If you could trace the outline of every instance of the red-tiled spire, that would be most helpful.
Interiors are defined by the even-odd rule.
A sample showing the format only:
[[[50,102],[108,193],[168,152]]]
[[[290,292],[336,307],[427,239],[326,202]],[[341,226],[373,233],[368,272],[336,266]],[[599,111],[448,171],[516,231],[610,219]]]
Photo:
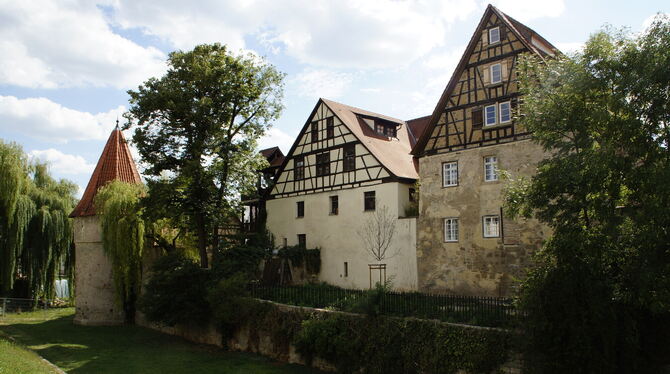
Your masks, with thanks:
[[[113,180],[119,180],[130,183],[141,183],[140,175],[137,170],[126,141],[117,123],[117,127],[112,131],[94,171],[83,195],[78,204],[70,215],[71,218],[78,217],[95,215],[95,210],[93,202],[98,189]]]

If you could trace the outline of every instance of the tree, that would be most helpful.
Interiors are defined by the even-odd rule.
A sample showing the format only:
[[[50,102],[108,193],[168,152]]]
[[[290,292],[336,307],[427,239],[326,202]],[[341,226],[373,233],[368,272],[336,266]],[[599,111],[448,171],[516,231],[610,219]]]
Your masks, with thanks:
[[[523,99],[520,122],[532,132],[534,140],[543,146],[549,156],[538,164],[538,173],[529,180],[518,180],[506,190],[506,208],[509,214],[534,215],[552,227],[554,233],[536,257],[537,264],[522,287],[521,304],[528,316],[524,323],[528,373],[654,372],[655,359],[669,356],[658,349],[667,349],[670,308],[670,217],[667,213],[670,195],[670,21],[661,16],[639,37],[609,30],[593,34],[580,53],[544,62],[528,56],[520,65],[520,85]]]
[[[168,59],[168,72],[162,77],[149,79],[135,91],[130,90],[130,108],[127,116],[135,128],[133,140],[139,151],[142,161],[148,166],[145,170],[150,199],[147,214],[172,218],[173,222],[193,231],[197,235],[201,267],[208,267],[207,246],[217,250],[219,246],[219,227],[237,216],[237,201],[242,192],[253,188],[257,170],[262,169],[263,159],[256,154],[256,142],[265,132],[272,120],[277,119],[282,109],[283,75],[262,59],[251,55],[234,56],[221,44],[198,45],[190,52],[171,52]]]
[[[141,216],[140,199],[143,193],[143,186],[114,180],[98,190],[95,199],[96,210],[100,219],[103,247],[104,251],[112,263],[112,270],[117,302],[124,310],[126,321],[133,323],[137,298],[140,292],[142,275],[142,258],[144,246],[145,228],[144,221]]]
[[[9,294],[15,287],[15,282],[20,275],[25,282],[25,287],[29,295],[22,296],[54,298],[54,281],[62,269],[72,284],[74,260],[72,244],[73,240],[72,221],[67,216],[72,210],[76,201],[74,197],[77,187],[74,183],[66,180],[55,181],[49,174],[47,164],[30,161],[20,146],[14,143],[5,143],[0,141],[0,293]]]
[[[399,250],[389,253],[389,249],[391,248],[393,241],[397,219],[389,211],[388,207],[385,205],[376,209],[365,221],[363,225],[357,232],[358,235],[363,242],[363,246],[366,251],[378,264],[370,266],[370,279],[372,279],[372,269],[380,271],[380,282],[386,282],[385,264],[381,263],[386,259],[392,258],[398,254]],[[382,278],[382,269],[383,271],[383,279]]]

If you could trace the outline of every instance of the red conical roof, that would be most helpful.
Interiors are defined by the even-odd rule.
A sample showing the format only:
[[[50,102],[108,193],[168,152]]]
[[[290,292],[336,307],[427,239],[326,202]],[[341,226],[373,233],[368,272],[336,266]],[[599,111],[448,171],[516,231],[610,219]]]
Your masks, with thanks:
[[[93,202],[98,189],[113,180],[119,180],[130,183],[141,184],[140,176],[137,170],[126,141],[120,129],[117,127],[112,131],[84,193],[78,204],[70,215],[71,218],[78,217],[95,215],[95,210]]]

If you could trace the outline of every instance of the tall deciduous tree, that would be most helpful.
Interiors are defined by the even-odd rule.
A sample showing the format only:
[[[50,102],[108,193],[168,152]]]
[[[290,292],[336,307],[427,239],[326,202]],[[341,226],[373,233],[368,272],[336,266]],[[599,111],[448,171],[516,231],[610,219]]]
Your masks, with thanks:
[[[507,188],[507,210],[514,214],[535,215],[553,228],[554,233],[537,256],[538,264],[524,284],[520,302],[528,314],[526,323],[528,373],[586,373],[655,372],[656,359],[667,355],[670,297],[670,128],[670,21],[659,16],[648,30],[637,36],[606,30],[593,35],[579,54],[550,61],[524,60],[520,68],[520,80],[523,97],[521,123],[533,132],[533,138],[547,150],[549,157],[539,164],[538,172],[532,179],[519,181]]]
[[[201,266],[208,267],[207,246],[218,248],[218,229],[230,219],[241,191],[253,188],[255,170],[259,170],[264,161],[256,153],[256,143],[282,109],[283,75],[262,59],[252,55],[233,55],[222,44],[198,45],[192,51],[171,53],[168,60],[169,69],[163,77],[149,79],[135,91],[129,91],[130,99],[129,119],[136,126],[133,139],[144,163],[148,166],[145,170],[151,205],[146,214],[173,218],[173,222],[184,224],[197,235]]]

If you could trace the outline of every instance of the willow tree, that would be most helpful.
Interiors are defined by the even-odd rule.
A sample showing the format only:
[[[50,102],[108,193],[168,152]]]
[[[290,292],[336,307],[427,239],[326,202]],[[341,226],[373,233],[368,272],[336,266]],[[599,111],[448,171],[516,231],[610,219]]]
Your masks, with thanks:
[[[49,176],[46,164],[30,162],[19,145],[0,141],[0,282],[3,294],[9,293],[14,286],[15,279],[20,276],[25,279],[31,297],[54,298],[54,282],[61,269],[71,281],[73,272],[72,228],[71,221],[67,216],[74,206],[75,200],[76,185],[66,180],[57,181]]]
[[[160,214],[176,223],[183,223],[185,228],[197,236],[201,267],[208,267],[207,247],[217,250],[219,246],[218,235],[219,227],[228,224],[237,211],[240,194],[254,187],[257,172],[264,161],[256,152],[257,141],[269,126],[280,115],[283,90],[283,75],[264,60],[252,55],[233,55],[221,44],[197,45],[193,50],[172,52],[167,61],[169,68],[164,76],[147,80],[135,91],[128,91],[130,98],[129,118],[135,129],[133,139],[143,161],[147,166],[144,172],[149,190],[148,213],[152,215]]]
[[[103,247],[104,251],[111,261],[117,302],[124,308],[126,321],[133,321],[137,296],[139,295],[141,284],[142,257],[144,244],[144,222],[141,216],[140,199],[143,193],[143,185],[131,184],[116,180],[109,183],[97,191],[95,199],[96,212],[100,218]]]

